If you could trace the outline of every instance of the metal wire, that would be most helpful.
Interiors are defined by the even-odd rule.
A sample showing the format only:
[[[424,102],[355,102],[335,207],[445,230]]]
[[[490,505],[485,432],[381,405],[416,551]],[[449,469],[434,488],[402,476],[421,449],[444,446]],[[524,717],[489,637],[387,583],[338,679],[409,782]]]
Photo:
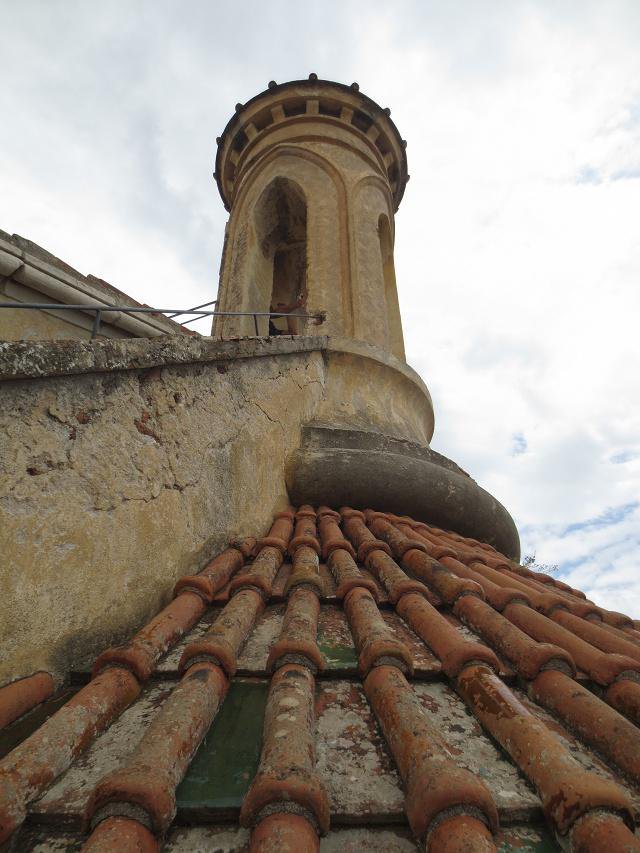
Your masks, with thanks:
[[[294,317],[298,319],[314,320],[320,323],[324,322],[325,314],[293,314],[289,312],[235,312],[211,310],[201,310],[205,305],[217,304],[217,300],[190,309],[164,309],[144,307],[121,306],[105,304],[20,303],[14,302],[0,302],[0,309],[49,310],[67,310],[96,311],[92,328],[91,339],[95,338],[99,332],[103,313],[144,314],[168,314],[169,317],[187,314],[197,315],[178,325],[185,325],[206,316],[237,317],[253,317],[256,335],[259,336],[258,317],[276,318],[285,317]]]
[[[199,305],[194,307],[193,309],[174,313],[175,314],[169,314],[169,318],[170,318],[184,314],[189,314],[198,309],[204,308],[210,305],[217,305],[219,300],[213,300]],[[191,320],[185,322],[193,322]]]

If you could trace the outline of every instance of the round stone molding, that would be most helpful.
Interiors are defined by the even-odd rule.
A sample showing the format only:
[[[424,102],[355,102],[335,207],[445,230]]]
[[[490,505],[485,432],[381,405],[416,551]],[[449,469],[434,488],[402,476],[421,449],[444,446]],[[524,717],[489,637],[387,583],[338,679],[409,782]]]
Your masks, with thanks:
[[[268,88],[245,103],[236,105],[236,111],[217,140],[218,144],[215,169],[215,178],[226,209],[230,210],[243,173],[268,146],[278,130],[288,127],[290,135],[311,139],[317,136],[319,121],[326,127],[327,121],[335,126],[336,137],[346,133],[360,150],[364,150],[379,172],[385,175],[391,188],[395,210],[399,207],[408,178],[407,169],[406,146],[390,116],[390,110],[381,108],[376,102],[359,91],[356,83],[349,86],[331,81],[317,79],[315,74],[308,79],[289,82],[279,85],[271,81]]]

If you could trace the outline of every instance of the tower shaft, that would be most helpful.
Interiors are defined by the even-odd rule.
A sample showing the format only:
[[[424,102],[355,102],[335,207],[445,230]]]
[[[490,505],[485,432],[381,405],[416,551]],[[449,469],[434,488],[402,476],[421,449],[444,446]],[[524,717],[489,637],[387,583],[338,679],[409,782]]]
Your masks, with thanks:
[[[282,332],[313,333],[312,322],[300,316],[326,312],[322,333],[364,341],[404,361],[404,347],[393,260],[394,215],[406,182],[406,158],[403,142],[385,110],[352,87],[314,79],[272,87],[237,110],[220,139],[217,163],[217,180],[229,214],[219,292],[220,311],[270,312],[290,308],[293,320],[275,320],[269,330],[267,318],[261,318],[258,329],[261,334]],[[213,330],[217,338],[255,334],[252,317],[218,319]]]

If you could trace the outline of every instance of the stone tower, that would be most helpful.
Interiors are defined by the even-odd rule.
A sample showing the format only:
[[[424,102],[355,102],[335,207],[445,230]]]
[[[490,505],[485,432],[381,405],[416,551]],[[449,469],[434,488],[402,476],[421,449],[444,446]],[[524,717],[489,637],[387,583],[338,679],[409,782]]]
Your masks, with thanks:
[[[308,80],[282,85],[270,84],[269,89],[238,108],[220,138],[215,173],[224,204],[230,212],[220,284],[220,309],[230,311],[268,311],[271,306],[300,300],[307,313],[326,311],[324,333],[364,341],[404,361],[404,348],[393,261],[394,213],[401,200],[408,177],[405,144],[386,111],[358,91],[358,87],[317,80],[314,74]],[[217,337],[252,333],[252,318],[219,320],[213,332]],[[309,325],[301,322],[299,332],[309,332]]]
[[[394,268],[394,216],[408,182],[406,144],[386,110],[359,91],[359,87],[321,80],[313,73],[307,79],[279,85],[272,81],[267,89],[237,108],[218,140],[215,176],[225,207],[230,212],[221,267],[218,309],[223,312],[248,312],[246,317],[218,317],[212,332],[217,339],[293,333],[309,340],[323,333],[328,376],[322,408],[303,430],[302,443],[286,465],[291,500],[373,506],[380,502],[397,512],[416,513],[437,523],[494,542],[515,557],[520,549],[515,525],[502,506],[473,482],[456,464],[429,449],[435,423],[431,398],[421,379],[406,363]],[[294,308],[288,321],[252,317],[250,312],[276,312]],[[321,314],[325,319],[319,328],[309,316]]]

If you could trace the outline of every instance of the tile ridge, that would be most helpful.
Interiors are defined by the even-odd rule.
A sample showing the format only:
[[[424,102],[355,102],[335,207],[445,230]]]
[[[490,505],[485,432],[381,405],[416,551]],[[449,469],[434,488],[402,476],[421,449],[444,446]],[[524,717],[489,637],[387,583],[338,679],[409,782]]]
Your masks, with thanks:
[[[638,688],[633,671],[624,671],[609,689],[614,695],[613,699],[604,694],[607,704],[575,683],[569,676],[576,674],[571,652],[577,649],[589,654],[588,644],[568,648],[570,632],[540,636],[509,615],[517,607],[521,621],[527,611],[533,619],[554,625],[548,618],[524,604],[509,603],[502,609],[491,600],[492,581],[480,574],[473,572],[487,597],[486,602],[475,596],[465,596],[454,603],[454,612],[507,657],[527,684],[529,692],[539,697],[540,704],[546,707],[615,765],[636,781],[640,781],[640,747],[628,747],[628,741],[639,742],[633,724],[637,707],[634,698]],[[569,622],[601,637],[603,633],[599,625],[561,610],[556,610],[551,617],[554,621]],[[411,602],[405,602],[396,608],[406,616],[414,629],[441,658],[435,645],[439,638],[437,633],[431,642],[426,634],[421,632],[416,617],[411,611]],[[440,561],[453,571],[467,577],[470,570],[455,558],[441,556]],[[440,537],[425,534],[423,540],[434,548]],[[624,707],[632,723],[614,709],[617,701]],[[478,569],[495,575],[497,571],[473,562]],[[400,521],[395,527],[402,533],[412,529]],[[593,649],[597,662],[607,658],[600,650]],[[380,528],[380,522],[374,519],[372,523]],[[506,616],[494,611],[504,609]],[[634,663],[628,659],[622,666]],[[580,657],[581,666],[587,661]],[[404,548],[398,547],[398,553],[402,553]]]
[[[131,817],[133,809],[137,810],[133,817],[157,838],[162,838],[176,815],[176,790],[205,734],[209,729],[226,696],[230,678],[235,674],[238,654],[264,606],[263,589],[254,581],[244,582],[232,589],[229,600],[210,629],[201,638],[190,643],[183,652],[179,666],[182,678],[157,712],[143,737],[124,764],[102,778],[95,787],[85,812],[86,827],[91,830],[88,849],[97,843],[94,835],[102,833],[99,824],[114,817]],[[244,577],[258,576],[263,583],[270,584],[282,562],[292,529],[291,518],[276,517],[268,537],[261,541],[282,539],[283,549],[267,544],[260,547],[252,568]],[[216,576],[220,585],[228,580],[228,567],[225,563]],[[241,566],[244,560],[244,553],[236,546],[235,551],[242,556]]]
[[[320,542],[317,534],[316,513],[311,506],[303,505],[295,513],[296,527],[288,549],[294,563],[285,590],[287,604],[279,637],[269,654],[267,669],[272,673],[264,719],[263,742],[258,770],[243,801],[240,814],[240,825],[252,828],[251,850],[288,850],[292,853],[318,850],[317,835],[324,835],[329,831],[330,807],[326,787],[315,766],[315,673],[324,668],[325,662],[316,643],[322,586],[319,571]]]
[[[343,599],[343,606],[359,657],[359,668],[367,698],[379,722],[397,765],[405,788],[405,810],[414,835],[423,840],[438,827],[438,821],[446,814],[455,825],[464,818],[468,842],[477,844],[482,841],[486,850],[496,850],[490,835],[497,828],[498,818],[493,799],[482,782],[470,772],[459,767],[445,754],[439,738],[421,709],[418,700],[404,673],[413,671],[413,661],[408,649],[395,638],[382,618],[375,600],[367,588],[354,586]],[[365,525],[365,518],[376,519],[378,514],[362,513],[343,508],[341,513],[345,530],[353,546],[362,554],[362,544],[368,544],[366,559],[368,568],[382,567],[379,576],[383,584],[386,577],[388,590],[408,581],[400,577],[401,571],[390,559],[387,543],[374,537]],[[430,607],[425,597],[416,593],[416,589],[424,590],[423,586],[413,584],[405,597],[418,599]],[[336,533],[327,527],[324,531],[327,543]],[[454,818],[449,814],[452,809],[459,811]]]
[[[49,672],[39,671],[28,676],[14,680],[0,688],[0,730],[16,720],[24,714],[53,695],[55,686],[53,678]]]
[[[542,799],[546,814],[558,836],[583,837],[587,832],[577,820],[593,821],[597,815],[607,812],[605,831],[618,838],[631,849],[634,837],[631,804],[622,789],[582,769],[556,737],[526,710],[495,673],[495,669],[484,663],[470,661],[458,671],[442,668],[453,681],[458,692],[486,730],[503,746],[536,788]],[[540,670],[530,681],[532,692],[547,705],[559,697],[569,704],[560,715],[586,736],[595,721],[583,712],[585,704],[589,704],[588,712],[604,722],[606,734],[599,732],[599,744],[592,735],[589,739],[622,769],[637,776],[639,751],[631,757],[625,747],[634,727],[582,687],[579,692],[574,689],[575,683],[562,671]],[[392,545],[395,556],[403,563],[424,562],[424,553],[407,547],[412,528],[393,517],[385,519],[378,513],[370,513],[367,518],[370,529]],[[442,617],[435,611],[420,623],[415,614],[418,605],[426,616],[427,603],[417,595],[407,595],[396,608],[439,655],[444,655],[445,627],[436,623]],[[490,607],[481,594],[458,597],[453,603],[454,612],[471,608],[499,623],[502,638],[508,621]],[[517,608],[547,622],[552,621],[523,604],[508,604],[505,611]],[[441,553],[440,559],[455,567],[457,561]],[[581,850],[598,850],[588,842]],[[396,521],[395,532],[388,527],[392,521]],[[636,682],[623,681],[625,687]],[[540,645],[533,640],[533,648]],[[521,661],[519,671],[524,674]]]
[[[109,650],[98,658],[90,682],[79,690],[74,696],[24,741],[0,761],[0,783],[3,787],[3,796],[0,802],[0,843],[9,838],[24,822],[28,803],[40,795],[57,777],[61,775],[98,735],[103,731],[138,697],[142,684],[149,678],[157,660],[183,636],[203,615],[206,605],[201,596],[188,589],[178,589],[174,600],[122,647]],[[203,572],[212,578],[212,582],[221,586],[239,560],[245,560],[241,551],[235,546],[225,551],[206,566]]]

